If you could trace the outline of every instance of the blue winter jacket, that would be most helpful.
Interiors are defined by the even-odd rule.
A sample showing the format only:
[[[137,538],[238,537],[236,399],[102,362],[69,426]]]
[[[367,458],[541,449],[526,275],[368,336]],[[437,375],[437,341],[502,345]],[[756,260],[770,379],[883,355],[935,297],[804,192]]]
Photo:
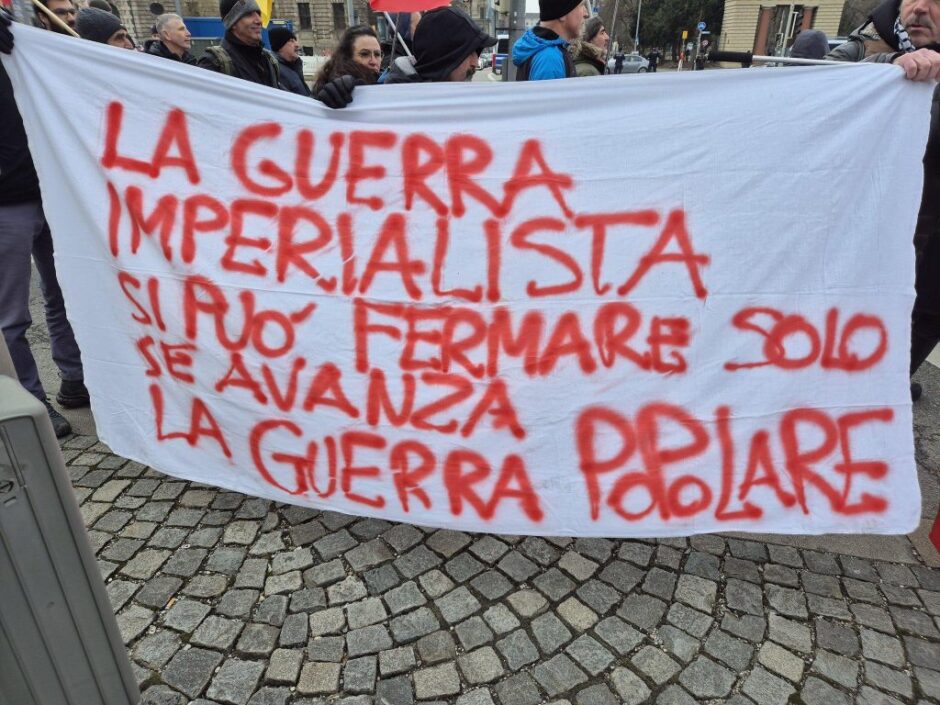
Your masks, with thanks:
[[[520,80],[543,80],[565,78],[574,75],[573,65],[568,55],[568,42],[552,31],[538,26],[528,30],[513,46],[512,61],[516,67],[521,68],[529,61],[527,75],[520,76]]]

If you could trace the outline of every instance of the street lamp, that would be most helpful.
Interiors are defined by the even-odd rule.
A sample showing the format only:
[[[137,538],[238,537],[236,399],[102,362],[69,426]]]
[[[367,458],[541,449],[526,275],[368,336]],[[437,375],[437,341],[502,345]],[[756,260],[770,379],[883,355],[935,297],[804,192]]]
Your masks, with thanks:
[[[638,42],[640,21],[642,6],[642,0],[639,0],[638,7],[636,22],[635,33],[635,44],[634,49],[636,53],[639,53],[639,46]]]

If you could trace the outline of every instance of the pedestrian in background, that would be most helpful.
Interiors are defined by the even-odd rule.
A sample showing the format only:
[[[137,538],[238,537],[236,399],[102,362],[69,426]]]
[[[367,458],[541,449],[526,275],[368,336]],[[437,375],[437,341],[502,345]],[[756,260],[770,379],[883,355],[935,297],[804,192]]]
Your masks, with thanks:
[[[284,25],[270,28],[268,34],[271,49],[279,64],[279,84],[282,90],[294,93],[308,98],[312,94],[303,76],[303,64],[299,50],[299,43],[295,34]]]
[[[648,70],[651,73],[656,72],[657,68],[662,56],[662,54],[658,47],[655,47],[648,53],[647,58],[649,63]]]
[[[159,39],[151,43],[147,53],[164,58],[180,62],[189,65],[196,65],[198,60],[190,53],[191,45],[191,34],[180,16],[173,13],[165,13],[158,17],[154,26],[157,32]]]
[[[585,77],[602,75],[606,73],[605,55],[609,41],[609,36],[600,18],[596,16],[585,22],[583,37],[572,42],[569,48],[577,77]]]
[[[823,59],[829,51],[828,39],[826,34],[820,30],[810,29],[800,31],[797,35],[791,48],[790,56],[794,58],[817,59]]]
[[[516,80],[544,80],[575,77],[576,73],[574,64],[568,51],[569,42],[576,39],[581,35],[583,24],[588,18],[588,12],[583,0],[539,0],[540,20],[537,26],[531,28],[513,45],[512,60],[517,69]]]

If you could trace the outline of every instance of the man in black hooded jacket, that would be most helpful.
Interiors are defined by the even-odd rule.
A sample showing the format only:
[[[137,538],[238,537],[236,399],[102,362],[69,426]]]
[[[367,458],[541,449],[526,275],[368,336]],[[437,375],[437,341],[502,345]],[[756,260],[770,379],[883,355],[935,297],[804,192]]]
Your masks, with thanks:
[[[277,62],[273,55],[265,49],[261,39],[262,31],[261,12],[256,0],[220,0],[220,13],[225,31],[220,47],[209,47],[197,64],[201,67],[270,87],[279,88],[279,70]]]
[[[885,0],[874,9],[867,22],[852,33],[849,40],[832,51],[826,58],[837,60],[857,62],[892,63],[903,68],[908,80],[937,81],[940,76],[940,5],[934,0]],[[916,371],[940,341],[940,86],[934,90],[929,137],[923,164],[924,183],[914,240],[916,256],[916,297],[912,316],[911,375]],[[915,401],[920,395],[920,385],[914,384],[911,389]]]
[[[443,7],[424,13],[413,34],[413,58],[407,56],[399,57],[390,65],[384,84],[462,81],[469,80],[475,71],[480,54],[484,48],[496,45],[497,39],[482,31],[466,12],[455,7]],[[351,76],[343,76],[325,85],[317,98],[332,108],[343,108],[352,101],[352,89],[357,83]]]

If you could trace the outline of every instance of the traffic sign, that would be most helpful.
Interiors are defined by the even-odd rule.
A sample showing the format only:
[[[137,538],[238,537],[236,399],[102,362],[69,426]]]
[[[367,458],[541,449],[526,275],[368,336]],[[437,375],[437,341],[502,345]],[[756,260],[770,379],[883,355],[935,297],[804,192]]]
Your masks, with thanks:
[[[686,40],[688,37],[688,30],[683,30],[682,33],[681,38],[682,40]]]
[[[698,23],[697,28],[700,32],[705,30],[707,25],[704,21],[702,21]]]

